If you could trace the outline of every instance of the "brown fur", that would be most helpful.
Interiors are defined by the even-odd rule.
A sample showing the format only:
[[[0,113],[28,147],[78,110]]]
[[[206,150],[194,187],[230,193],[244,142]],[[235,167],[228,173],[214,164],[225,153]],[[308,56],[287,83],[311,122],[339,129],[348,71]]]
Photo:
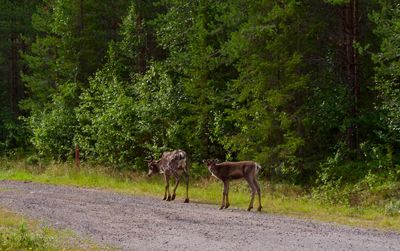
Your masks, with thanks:
[[[260,165],[253,161],[228,162],[218,163],[214,160],[204,160],[203,163],[206,164],[211,174],[218,178],[224,183],[224,187],[222,203],[220,209],[227,208],[230,206],[228,197],[229,191],[229,181],[231,180],[244,178],[248,183],[252,191],[251,196],[251,200],[248,209],[249,212],[253,207],[255,194],[257,191],[259,203],[258,211],[261,211],[261,197],[260,188],[256,178],[256,176],[260,168]]]
[[[176,150],[171,152],[164,152],[159,160],[152,160],[148,161],[148,165],[149,169],[148,176],[150,176],[156,173],[163,173],[166,184],[165,189],[163,200],[168,200],[166,201],[174,200],[176,195],[176,190],[178,186],[181,176],[184,175],[186,183],[186,198],[184,202],[187,203],[189,202],[188,194],[189,174],[188,162],[187,155],[184,151],[180,150]],[[171,176],[175,176],[175,185],[173,190],[172,197],[169,190],[169,181]]]

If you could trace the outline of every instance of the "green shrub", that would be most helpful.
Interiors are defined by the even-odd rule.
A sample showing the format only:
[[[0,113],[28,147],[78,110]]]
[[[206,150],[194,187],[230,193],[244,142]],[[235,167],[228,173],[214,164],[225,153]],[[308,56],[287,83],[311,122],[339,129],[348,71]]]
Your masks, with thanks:
[[[50,249],[50,240],[45,231],[37,233],[32,232],[27,228],[26,224],[21,224],[19,228],[15,229],[9,229],[11,228],[4,229],[0,229],[0,250],[37,250],[41,251]]]
[[[40,163],[40,159],[37,155],[33,155],[28,157],[25,159],[25,164],[28,165],[38,165]]]
[[[76,85],[72,83],[68,83],[59,87],[60,93],[56,94],[52,96],[54,103],[48,108],[41,110],[34,110],[28,120],[29,126],[33,133],[32,142],[38,151],[40,155],[50,157],[57,159],[65,160],[72,154],[74,147],[74,143],[73,141],[76,128],[77,127],[76,118],[72,103],[76,103]]]
[[[190,174],[192,178],[196,179],[210,175],[208,169],[204,164],[200,163],[192,163],[190,169]]]
[[[90,79],[90,87],[81,96],[82,103],[77,109],[77,117],[80,127],[75,137],[81,148],[83,156],[104,163],[119,167],[132,167],[136,163],[135,168],[142,169],[146,167],[143,163],[143,159],[149,158],[152,153],[157,158],[161,152],[174,148],[179,148],[179,144],[174,144],[170,143],[177,137],[173,126],[176,121],[176,110],[178,99],[172,83],[162,66],[152,65],[144,75],[135,76],[130,84],[120,80],[114,76],[115,66],[110,64],[97,72],[94,78]]]
[[[29,131],[25,124],[21,120],[13,121],[10,120],[0,124],[0,153],[5,153],[12,156],[19,152],[23,152],[25,150],[29,147]]]
[[[325,203],[345,205],[355,207],[381,206],[385,206],[388,200],[400,199],[400,183],[389,174],[391,173],[374,173],[370,170],[366,175],[356,182],[343,181],[342,177],[336,179],[324,180],[317,186],[312,189],[312,197]]]
[[[393,216],[398,215],[400,215],[400,200],[396,200],[394,201],[390,201],[387,205],[386,203],[385,210],[385,215]]]

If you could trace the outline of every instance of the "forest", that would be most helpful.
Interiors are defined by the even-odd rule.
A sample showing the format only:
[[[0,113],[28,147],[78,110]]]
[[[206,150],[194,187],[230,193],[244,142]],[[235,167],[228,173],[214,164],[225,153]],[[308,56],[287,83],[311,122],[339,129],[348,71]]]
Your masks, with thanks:
[[[325,192],[326,196],[335,201],[338,192],[347,191],[350,204],[355,194],[377,191],[386,202],[399,201],[400,194],[400,0],[187,0],[112,0],[106,1],[84,0],[0,0],[0,154],[8,158],[24,157],[32,162],[46,160],[64,162],[73,160],[75,148],[79,148],[82,162],[95,163],[123,170],[143,171],[147,169],[145,160],[171,149],[184,149],[192,162],[194,177],[208,172],[201,164],[202,159],[239,160],[254,160],[261,164],[263,179],[292,184]]]

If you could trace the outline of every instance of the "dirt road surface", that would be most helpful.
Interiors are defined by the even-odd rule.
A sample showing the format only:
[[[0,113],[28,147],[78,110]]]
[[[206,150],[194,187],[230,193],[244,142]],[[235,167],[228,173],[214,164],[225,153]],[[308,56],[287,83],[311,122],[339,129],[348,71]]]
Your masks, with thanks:
[[[218,210],[216,205],[208,205],[191,203],[187,204],[182,203],[182,197],[172,202],[165,202],[160,199],[125,195],[101,190],[10,181],[0,181],[0,206],[46,222],[52,226],[71,229],[92,239],[97,242],[111,245],[124,250],[280,250],[400,250],[400,233],[356,228],[307,220],[302,220],[272,215],[265,213],[249,212],[237,209]]]

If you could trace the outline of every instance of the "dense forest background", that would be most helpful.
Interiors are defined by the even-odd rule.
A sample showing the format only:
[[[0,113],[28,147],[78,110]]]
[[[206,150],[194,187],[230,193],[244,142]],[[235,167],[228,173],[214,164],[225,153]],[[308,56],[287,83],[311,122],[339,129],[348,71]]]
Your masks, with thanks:
[[[139,170],[146,168],[144,160],[166,150],[179,148],[187,151],[194,165],[193,172],[199,174],[204,170],[195,164],[206,158],[218,158],[222,160],[255,160],[264,167],[263,175],[271,179],[307,186],[336,187],[342,184],[362,182],[399,182],[400,175],[400,2],[396,0],[195,0],[191,1],[171,0],[144,1],[136,0],[112,0],[106,1],[84,0],[0,0],[0,152],[9,157],[23,154],[32,158],[66,161],[73,158],[75,146],[79,146],[83,161],[92,161],[119,168],[131,168]]]

